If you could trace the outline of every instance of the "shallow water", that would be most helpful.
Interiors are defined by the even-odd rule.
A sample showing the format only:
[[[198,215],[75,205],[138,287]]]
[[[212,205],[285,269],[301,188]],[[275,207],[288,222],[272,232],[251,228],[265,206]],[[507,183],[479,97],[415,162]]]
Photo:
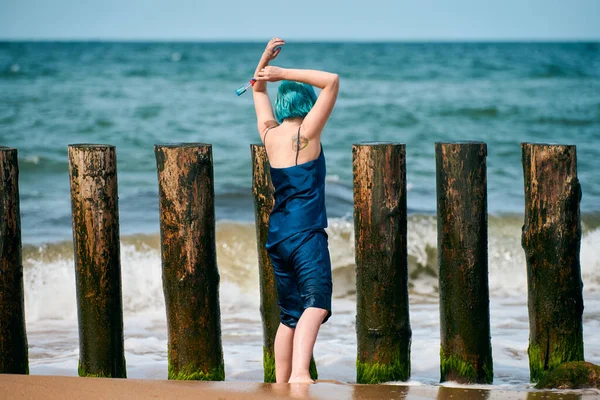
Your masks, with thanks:
[[[26,311],[32,374],[77,375],[78,341],[73,262],[69,242],[40,248],[28,247],[25,252],[25,277]],[[222,280],[220,290],[224,356],[227,380],[262,381],[262,328],[259,311],[258,277],[253,224],[222,222],[217,227],[218,261]],[[490,311],[494,369],[494,387],[513,390],[530,388],[527,352],[529,328],[528,321],[525,266],[522,251],[518,246],[520,226],[503,219],[498,227],[493,219],[490,225]],[[167,375],[167,332],[157,236],[137,235],[123,238],[122,261],[125,343],[128,376],[133,378],[165,379]],[[435,225],[433,217],[422,216],[409,218],[410,317],[412,328],[412,383],[430,385],[439,382],[439,317],[437,285],[435,274]],[[355,383],[356,342],[355,323],[356,310],[353,253],[353,230],[348,222],[334,220],[328,231],[332,253],[334,288],[333,316],[322,328],[315,349],[315,356],[321,378]],[[600,364],[600,272],[598,251],[599,230],[593,230],[584,235],[582,249],[582,275],[585,283],[584,338],[586,360]]]

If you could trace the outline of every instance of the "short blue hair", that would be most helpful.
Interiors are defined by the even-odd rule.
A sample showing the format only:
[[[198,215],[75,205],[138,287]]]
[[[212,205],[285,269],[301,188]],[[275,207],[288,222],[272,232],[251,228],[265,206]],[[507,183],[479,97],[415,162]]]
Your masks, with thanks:
[[[293,81],[287,81],[283,80],[279,86],[275,103],[275,116],[278,122],[281,123],[287,118],[300,117],[305,117],[312,108],[317,99],[317,97],[313,87],[307,84]]]

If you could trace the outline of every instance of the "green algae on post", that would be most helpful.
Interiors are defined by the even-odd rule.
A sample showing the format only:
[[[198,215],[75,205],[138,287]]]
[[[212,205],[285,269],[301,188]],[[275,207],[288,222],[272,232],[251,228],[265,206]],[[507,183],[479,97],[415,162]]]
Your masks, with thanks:
[[[82,365],[81,360],[78,363],[78,376],[83,377],[87,377],[108,378],[113,378],[112,376],[101,373],[92,373],[87,371]],[[125,358],[123,358],[123,364],[121,368],[124,371],[126,371],[126,365]],[[124,379],[127,376],[123,376]]]
[[[197,367],[191,364],[183,366],[175,370],[171,363],[169,363],[168,380],[189,380],[212,381],[224,381],[225,377],[224,364],[216,368],[207,371],[203,371],[202,367]]]
[[[216,256],[213,170],[212,149],[211,145],[192,143],[175,145],[155,145],[155,151],[158,175],[162,272],[163,288],[167,318],[168,338],[168,379],[197,380],[224,380],[224,372],[219,297],[219,284],[220,280]]]
[[[556,344],[567,347],[559,348],[555,347],[544,352],[539,346],[530,344],[528,350],[528,354],[530,366],[530,374],[532,381],[536,382],[544,376],[545,372],[563,364],[565,359],[575,359],[579,358],[583,362],[583,341],[574,340],[576,341],[555,343]]]
[[[584,360],[584,351],[582,325],[583,304],[580,262],[581,229],[580,212],[581,189],[577,176],[576,146],[522,143],[522,162],[524,175],[525,209],[522,243],[527,263],[529,320],[530,324],[529,349],[530,378],[533,383],[539,381],[547,371],[565,362]]]
[[[405,363],[402,357],[392,360],[390,364],[370,363],[363,363],[357,360],[356,366],[357,370],[357,382],[365,384],[375,384],[394,381],[406,381],[410,376],[410,366]]]
[[[264,380],[265,383],[276,383],[276,375],[275,362],[274,353],[267,350],[267,348],[263,346],[263,358]]]
[[[18,185],[19,177],[17,149],[0,146],[0,373],[17,374],[29,374],[28,355],[28,345],[25,322],[21,228],[19,189]]]
[[[353,145],[353,183],[357,303],[356,329],[358,350],[357,359],[357,383],[368,383],[372,384],[394,380],[408,381],[410,374],[410,350],[412,333],[409,319],[406,196],[406,161],[404,144],[384,143],[362,143]]]
[[[78,376],[80,377],[101,378],[111,378],[111,376],[105,374],[99,373],[95,373],[97,374],[87,372],[81,363],[81,359],[78,362]]]
[[[460,358],[457,356],[445,356],[442,347],[440,350],[440,368],[441,376],[446,377],[446,380],[451,380],[464,379],[472,382],[476,382],[480,379],[486,382],[493,382],[493,366],[491,358],[488,363],[483,365],[481,369],[483,372],[482,378],[478,377],[477,372],[473,364]]]
[[[536,389],[576,389],[593,388],[600,389],[600,366],[595,365],[588,362],[581,361],[577,362],[567,362],[551,369],[544,374],[536,385]]]
[[[126,378],[124,349],[119,224],[116,150],[114,146],[104,145],[83,144],[68,146],[74,254],[80,353],[78,372],[80,376]]]
[[[462,383],[493,383],[493,365],[490,332],[487,233],[487,188],[486,165],[487,145],[481,142],[461,142],[443,143],[435,143],[436,162],[436,172],[438,251],[441,337],[440,368],[441,382],[452,380]]]
[[[318,373],[314,356],[311,356],[311,358],[309,366],[309,372],[311,379],[315,380],[318,379]]]

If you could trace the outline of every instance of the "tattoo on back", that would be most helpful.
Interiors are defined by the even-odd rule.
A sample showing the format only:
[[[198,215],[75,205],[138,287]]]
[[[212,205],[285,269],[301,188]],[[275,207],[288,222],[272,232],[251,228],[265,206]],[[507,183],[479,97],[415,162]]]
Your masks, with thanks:
[[[293,151],[298,151],[302,150],[307,147],[307,146],[309,142],[308,138],[307,138],[302,135],[300,135],[300,139],[298,144],[298,134],[297,136],[296,134],[292,136],[292,147]],[[299,144],[299,149],[298,147]]]

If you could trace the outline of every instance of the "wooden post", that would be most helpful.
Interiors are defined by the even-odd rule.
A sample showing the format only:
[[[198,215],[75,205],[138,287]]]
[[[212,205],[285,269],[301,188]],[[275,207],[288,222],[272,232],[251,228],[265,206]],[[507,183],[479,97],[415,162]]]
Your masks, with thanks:
[[[436,159],[438,255],[439,275],[441,342],[440,359],[441,381],[456,381],[462,383],[491,383],[493,379],[493,365],[490,334],[487,237],[487,191],[486,162],[487,148],[485,143],[471,142],[439,143],[435,144]]]
[[[126,374],[124,351],[119,226],[116,152],[114,146],[104,145],[82,144],[68,146],[74,251],[80,349],[78,376],[125,378]]]
[[[530,326],[529,357],[531,382],[537,382],[546,371],[565,362],[585,360],[582,332],[583,290],[580,267],[580,253],[581,235],[580,212],[581,189],[577,176],[576,146],[521,143],[524,175],[525,203],[525,218],[522,237],[522,244],[526,254],[528,283],[528,302]]]
[[[219,275],[216,256],[213,168],[212,148],[211,144],[191,143],[190,144],[156,145],[155,150],[158,175],[161,243],[162,275],[168,326],[168,378],[178,380],[207,380],[216,381],[225,379],[221,332],[219,293]]]
[[[25,323],[21,231],[18,180],[18,162],[16,149],[0,146],[0,373],[19,374],[29,374],[28,357],[28,347]]]
[[[389,381],[408,380],[410,376],[410,349],[412,333],[409,318],[407,245],[406,170],[405,145],[388,143],[365,143],[353,145],[354,215],[357,281],[357,310],[356,325],[358,348],[357,371],[357,383],[377,383]]]
[[[251,154],[253,167],[252,182],[252,188],[254,200],[258,258],[259,266],[260,292],[261,297],[260,310],[263,327],[263,356],[264,382],[275,382],[274,340],[279,324],[279,311],[274,271],[270,258],[265,248],[268,232],[269,215],[274,204],[272,183],[270,177],[268,161],[264,146],[260,145],[251,145]]]
[[[259,267],[260,290],[261,300],[260,310],[263,327],[263,356],[264,382],[268,383],[275,382],[276,378],[275,373],[274,342],[280,319],[280,310],[278,304],[277,291],[272,263],[266,249],[266,244],[268,233],[269,216],[274,204],[273,194],[274,190],[271,180],[269,169],[269,163],[265,149],[263,145],[252,144],[250,148],[253,167],[252,181],[252,188],[254,200],[256,232]],[[318,374],[313,356],[310,365],[310,372],[312,379],[318,379]]]

